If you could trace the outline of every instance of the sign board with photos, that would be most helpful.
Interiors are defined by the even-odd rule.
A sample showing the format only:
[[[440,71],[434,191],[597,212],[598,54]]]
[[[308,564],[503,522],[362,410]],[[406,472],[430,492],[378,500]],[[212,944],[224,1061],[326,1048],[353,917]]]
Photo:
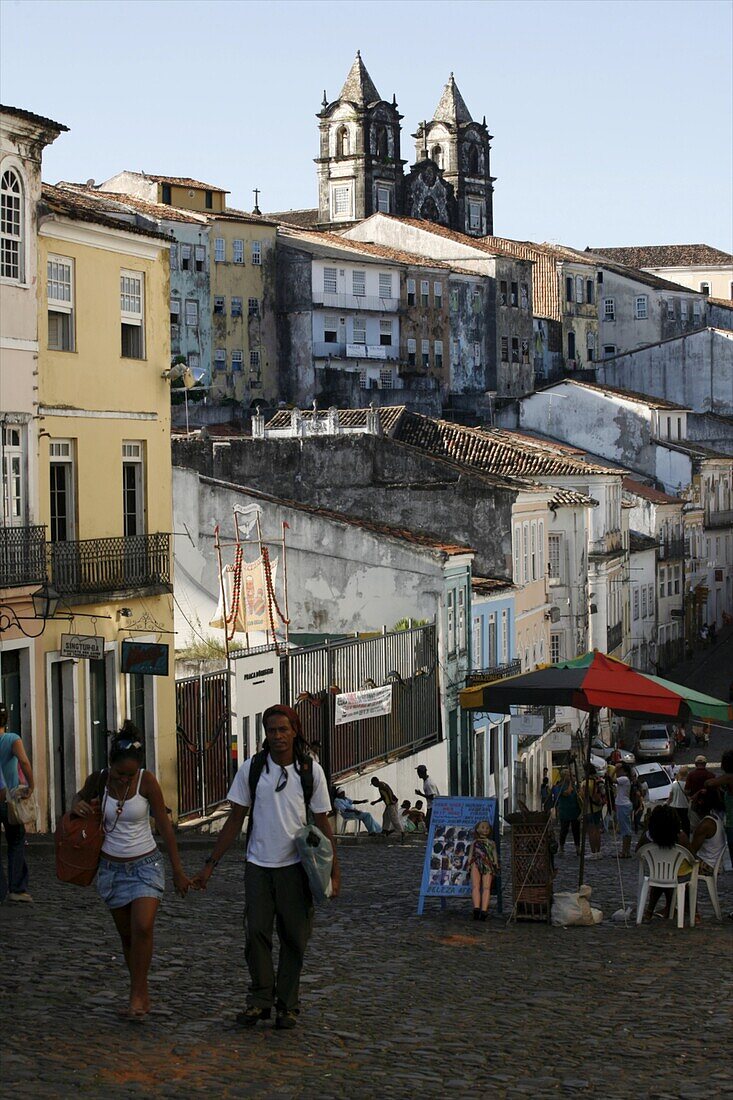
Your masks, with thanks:
[[[497,798],[437,797],[433,803],[417,912],[420,916],[423,912],[425,899],[431,897],[439,898],[444,908],[448,897],[469,899],[471,895],[469,860],[476,825],[483,820],[490,823],[498,853],[500,848],[498,805]],[[498,912],[502,912],[502,894],[500,874],[492,884],[492,893],[496,893]]]
[[[168,676],[169,650],[168,644],[140,642],[129,640],[122,640],[122,666],[121,671],[126,674],[132,674],[156,676]]]

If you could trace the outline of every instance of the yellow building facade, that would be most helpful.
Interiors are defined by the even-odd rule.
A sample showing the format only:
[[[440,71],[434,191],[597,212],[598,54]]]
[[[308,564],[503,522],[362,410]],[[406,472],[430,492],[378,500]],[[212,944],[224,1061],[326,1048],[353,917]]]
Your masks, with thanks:
[[[38,219],[38,478],[39,522],[46,528],[48,579],[61,598],[57,611],[35,643],[33,753],[42,828],[52,827],[87,774],[105,762],[108,733],[129,718],[139,727],[145,741],[146,765],[159,776],[168,806],[176,807],[176,735],[173,654],[172,501],[170,443],[170,383],[161,375],[170,365],[168,241],[155,233],[117,224],[79,197],[44,186]],[[171,646],[168,675],[154,675],[142,661],[156,657],[163,672],[165,651],[144,651],[139,642]],[[85,636],[86,642],[69,642],[67,635]]]

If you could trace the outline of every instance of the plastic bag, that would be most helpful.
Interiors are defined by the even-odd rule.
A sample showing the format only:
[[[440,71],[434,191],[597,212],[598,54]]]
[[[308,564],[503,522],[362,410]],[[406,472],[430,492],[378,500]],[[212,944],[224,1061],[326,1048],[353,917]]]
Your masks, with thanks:
[[[589,900],[592,892],[590,885],[583,885],[578,892],[558,893],[554,894],[551,916],[552,924],[558,926],[590,926],[601,922],[603,918],[602,910],[591,907]]]
[[[7,801],[8,819],[11,824],[20,824],[25,825],[36,822],[37,804],[34,792],[24,798],[22,794],[27,794],[27,786],[18,786],[7,791]]]
[[[307,876],[314,903],[321,904],[331,897],[331,876],[333,860],[333,850],[330,840],[314,825],[306,825],[295,834],[296,848]]]

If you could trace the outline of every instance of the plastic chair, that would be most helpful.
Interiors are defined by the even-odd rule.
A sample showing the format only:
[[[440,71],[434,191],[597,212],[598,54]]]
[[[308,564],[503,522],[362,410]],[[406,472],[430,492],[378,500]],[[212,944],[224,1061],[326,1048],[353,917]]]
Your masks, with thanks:
[[[700,875],[699,862],[696,862],[690,886],[690,904],[691,918],[694,922],[695,917],[698,888],[701,879],[706,885],[715,915],[718,920],[722,920],[722,914],[717,889],[717,878],[726,853],[726,847],[724,844],[713,867],[713,875]]]
[[[338,830],[336,835],[349,835],[351,831],[356,836],[360,833],[363,823],[359,818],[345,818],[341,813],[337,812],[337,822],[340,822],[340,828]],[[350,831],[348,827],[350,824],[354,824],[354,829]]]
[[[684,880],[678,880],[678,871],[685,860],[694,868],[695,858],[687,849],[680,845],[664,848],[654,844],[648,844],[638,850],[637,855],[641,862],[640,871],[640,886],[637,907],[637,925],[642,923],[650,888],[655,887],[673,890],[670,912],[671,917],[677,909],[677,926],[681,929],[684,925],[684,912],[685,894],[694,876],[694,871]],[[694,907],[690,889],[690,924],[694,926]]]

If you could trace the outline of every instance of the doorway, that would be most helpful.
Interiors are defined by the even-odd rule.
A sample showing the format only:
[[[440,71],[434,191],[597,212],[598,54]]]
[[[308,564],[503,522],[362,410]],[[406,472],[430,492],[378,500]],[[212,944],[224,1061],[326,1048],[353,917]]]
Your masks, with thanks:
[[[53,758],[53,803],[56,821],[69,809],[76,790],[76,769],[74,703],[74,661],[61,660],[52,662],[50,671],[51,689],[51,747]]]

